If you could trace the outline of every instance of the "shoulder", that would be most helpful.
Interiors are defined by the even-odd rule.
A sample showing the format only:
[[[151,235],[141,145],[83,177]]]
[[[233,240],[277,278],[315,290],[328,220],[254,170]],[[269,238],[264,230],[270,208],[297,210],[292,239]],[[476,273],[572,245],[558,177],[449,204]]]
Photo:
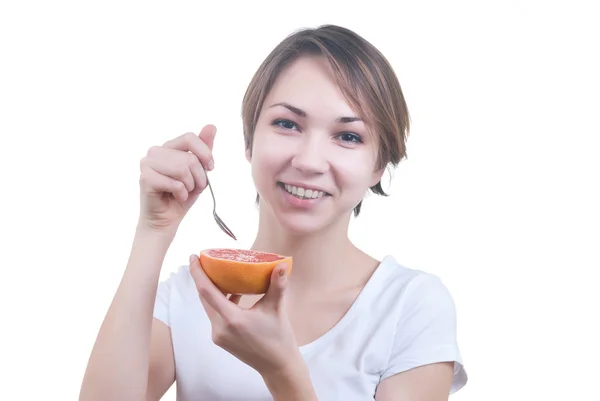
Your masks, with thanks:
[[[397,336],[397,342],[400,338],[404,341],[415,340],[417,336],[422,336],[429,332],[436,333],[442,329],[446,334],[440,334],[439,340],[455,343],[457,313],[454,300],[448,288],[439,276],[425,271],[408,268],[398,263],[391,257],[386,257],[384,261],[388,270],[386,284],[391,288],[387,295],[390,307],[387,312],[393,316],[387,316],[394,319],[397,329],[401,329],[402,336]]]
[[[174,294],[185,295],[185,294],[195,290],[195,284],[191,276],[188,265],[181,265],[174,270],[164,275],[159,282],[159,292],[164,292],[170,295]]]
[[[421,270],[411,269],[399,263],[390,255],[382,260],[379,284],[380,293],[387,307],[378,309],[394,328],[393,338],[387,367],[381,378],[384,379],[393,375],[416,367],[439,362],[454,362],[453,393],[467,382],[457,338],[457,315],[455,303],[449,290],[439,276]]]
[[[388,255],[382,259],[379,267],[374,276],[376,291],[372,291],[379,299],[383,299],[392,310],[407,310],[418,306],[423,307],[444,309],[448,312],[452,312],[454,308],[454,301],[448,289],[439,276],[428,272],[407,267],[400,263],[392,256]]]
[[[385,303],[386,308],[379,308],[379,313],[385,314],[387,319],[392,319],[398,328],[402,328],[401,332],[407,333],[414,329],[415,335],[428,327],[443,326],[447,332],[455,333],[457,314],[454,300],[448,288],[439,276],[425,271],[409,268],[399,263],[391,256],[386,256],[381,262],[377,289],[371,293],[376,294],[379,299]]]

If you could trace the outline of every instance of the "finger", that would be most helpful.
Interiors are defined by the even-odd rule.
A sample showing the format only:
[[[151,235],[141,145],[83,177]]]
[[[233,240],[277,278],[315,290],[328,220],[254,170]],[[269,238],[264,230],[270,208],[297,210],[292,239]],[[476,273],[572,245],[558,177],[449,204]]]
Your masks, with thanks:
[[[196,156],[188,152],[184,152],[164,147],[154,146],[148,152],[148,156],[142,160],[142,164],[147,165],[157,172],[182,182],[184,183],[188,192],[192,192],[196,188],[195,178],[191,170],[193,166],[200,166],[200,162]]]
[[[206,143],[198,136],[191,132],[187,133],[169,141],[164,144],[164,147],[174,149],[190,152],[197,156],[205,170],[209,171],[212,170],[213,163],[212,152]]]
[[[222,320],[218,313],[210,306],[204,298],[200,295],[199,297],[205,311],[209,319],[213,325],[217,324]]]
[[[199,161],[197,163],[190,166],[190,171],[194,181],[195,185],[194,193],[200,193],[206,188],[207,184],[207,176],[205,171]],[[195,154],[191,156],[196,157]]]
[[[283,302],[287,281],[287,276],[286,271],[288,267],[286,263],[282,262],[275,267],[272,272],[269,286],[265,295],[259,302],[262,306],[278,310],[283,307]]]
[[[169,177],[165,175],[161,174],[149,167],[142,168],[142,171],[140,177],[140,183],[146,192],[165,193],[171,193],[175,199],[181,203],[186,202],[189,194],[184,183]]]
[[[202,129],[199,135],[199,138],[206,144],[208,148],[212,151],[214,145],[214,141],[217,130],[217,129],[214,125],[210,124],[208,124]]]
[[[196,286],[202,301],[209,305],[217,314],[226,319],[236,312],[237,306],[230,302],[228,300],[224,294],[216,287],[201,267],[199,259],[195,254],[190,257],[190,273],[196,284]]]

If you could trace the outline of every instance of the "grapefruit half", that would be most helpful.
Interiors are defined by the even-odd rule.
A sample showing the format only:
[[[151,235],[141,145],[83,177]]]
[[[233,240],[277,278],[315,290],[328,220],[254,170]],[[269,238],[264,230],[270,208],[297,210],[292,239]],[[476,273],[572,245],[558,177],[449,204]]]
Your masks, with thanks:
[[[287,275],[291,275],[292,265],[292,257],[269,253],[249,250],[222,248],[214,248],[201,251],[199,257],[202,268],[214,284],[222,291],[228,294],[263,294],[267,291],[273,269],[280,263],[285,262],[287,266]]]

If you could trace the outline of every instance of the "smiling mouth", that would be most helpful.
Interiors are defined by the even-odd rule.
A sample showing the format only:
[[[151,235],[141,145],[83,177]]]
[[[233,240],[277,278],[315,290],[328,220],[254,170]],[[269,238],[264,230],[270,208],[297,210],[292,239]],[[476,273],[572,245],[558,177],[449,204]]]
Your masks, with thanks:
[[[303,200],[312,199],[318,199],[324,196],[329,196],[331,195],[326,192],[314,189],[308,188],[299,187],[288,184],[282,182],[278,182],[279,186],[293,196]]]

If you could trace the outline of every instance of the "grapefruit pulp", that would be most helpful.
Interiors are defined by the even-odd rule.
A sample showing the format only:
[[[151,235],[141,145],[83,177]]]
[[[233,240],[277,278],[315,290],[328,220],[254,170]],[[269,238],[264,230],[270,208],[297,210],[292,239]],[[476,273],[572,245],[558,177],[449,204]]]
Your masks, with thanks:
[[[201,251],[199,257],[202,268],[214,284],[222,291],[228,294],[263,294],[267,291],[273,269],[280,263],[285,262],[287,266],[287,275],[291,275],[292,265],[292,257],[279,255],[271,253],[248,250],[221,248],[214,248]]]

